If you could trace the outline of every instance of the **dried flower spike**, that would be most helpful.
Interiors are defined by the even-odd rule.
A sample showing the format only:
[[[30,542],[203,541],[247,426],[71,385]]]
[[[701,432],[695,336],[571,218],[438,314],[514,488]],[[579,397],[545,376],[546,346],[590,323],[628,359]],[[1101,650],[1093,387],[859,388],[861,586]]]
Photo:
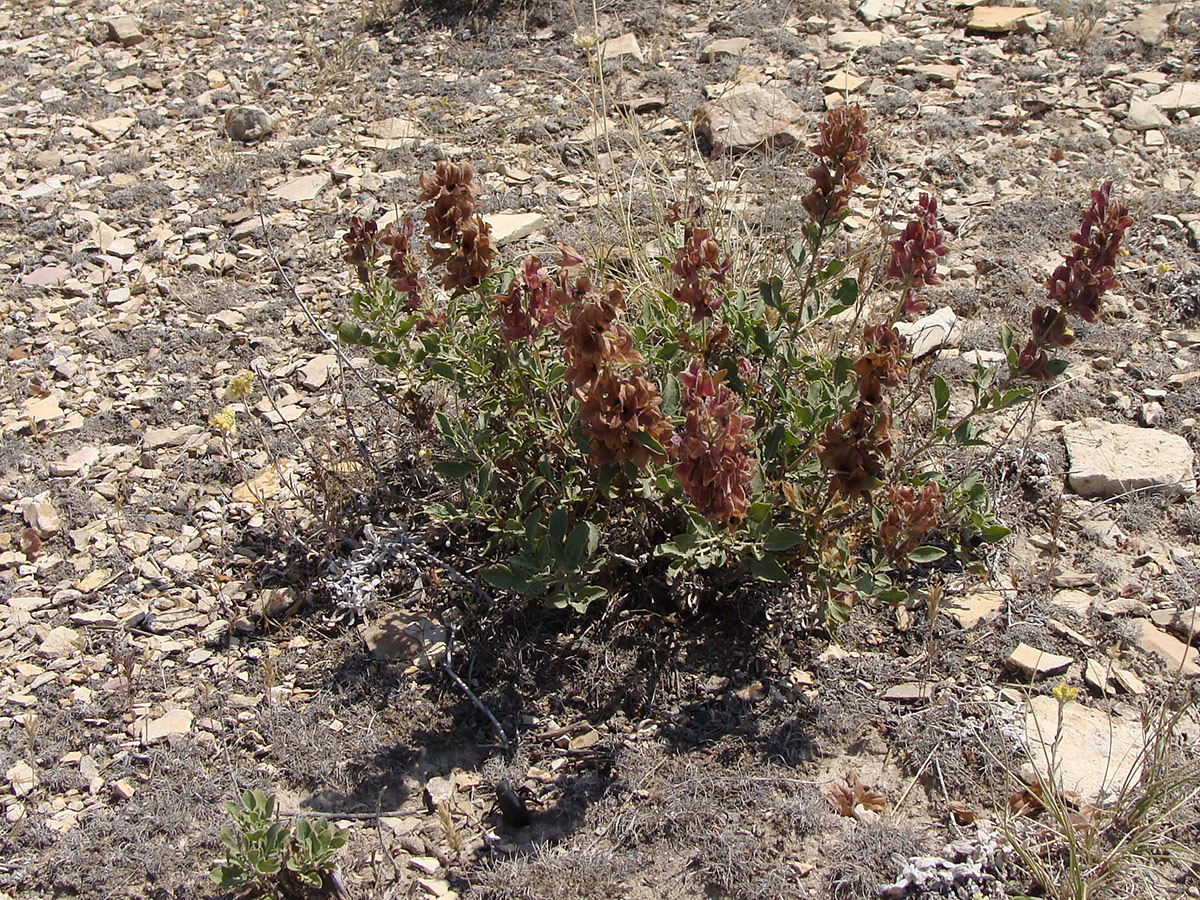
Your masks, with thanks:
[[[723,383],[724,371],[708,374],[700,360],[694,360],[687,371],[680,375],[682,405],[687,414],[682,432],[676,433],[671,442],[671,454],[678,462],[674,470],[687,497],[703,515],[721,524],[733,525],[745,518],[750,505],[751,483],[757,470],[752,437],[754,418],[741,414],[741,400]]]
[[[590,441],[590,460],[594,465],[617,464],[628,461],[640,469],[646,469],[652,460],[662,460],[673,433],[671,423],[661,411],[662,400],[656,386],[639,373],[624,378],[607,371],[589,386],[582,400],[579,415]]]

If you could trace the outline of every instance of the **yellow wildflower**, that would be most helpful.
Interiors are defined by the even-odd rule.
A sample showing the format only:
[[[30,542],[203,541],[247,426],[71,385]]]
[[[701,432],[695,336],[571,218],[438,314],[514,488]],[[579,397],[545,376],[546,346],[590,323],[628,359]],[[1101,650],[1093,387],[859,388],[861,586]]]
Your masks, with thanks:
[[[237,432],[236,417],[236,410],[231,406],[226,406],[218,412],[212,414],[209,419],[209,424],[216,429],[228,436],[233,436]]]
[[[1059,704],[1064,704],[1075,699],[1079,693],[1078,689],[1070,686],[1065,682],[1061,682],[1052,689],[1051,694]]]
[[[229,400],[234,400],[239,399],[249,394],[252,389],[254,380],[254,373],[249,370],[243,370],[231,378],[224,391],[224,399]]]

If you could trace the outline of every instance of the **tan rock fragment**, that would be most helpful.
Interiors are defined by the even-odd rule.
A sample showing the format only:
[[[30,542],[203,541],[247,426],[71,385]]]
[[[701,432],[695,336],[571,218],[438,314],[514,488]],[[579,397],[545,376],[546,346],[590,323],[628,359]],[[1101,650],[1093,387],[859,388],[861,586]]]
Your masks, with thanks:
[[[1044,651],[1022,642],[1010,653],[1005,662],[1006,666],[1027,678],[1045,677],[1065,671],[1074,661],[1071,657],[1058,655]]]

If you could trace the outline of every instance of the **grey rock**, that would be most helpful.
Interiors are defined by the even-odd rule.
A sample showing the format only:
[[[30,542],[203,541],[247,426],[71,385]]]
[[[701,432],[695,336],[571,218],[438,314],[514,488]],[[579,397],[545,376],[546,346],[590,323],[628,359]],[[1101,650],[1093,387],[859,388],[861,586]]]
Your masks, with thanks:
[[[240,106],[230,109],[225,116],[225,128],[227,136],[232,140],[247,144],[261,140],[271,133],[275,124],[273,118],[260,107],[252,106]]]
[[[789,146],[799,142],[801,134],[797,126],[803,115],[803,109],[778,90],[754,84],[739,84],[714,101],[698,109],[694,115],[697,129],[712,145],[713,153],[743,152],[767,144]]]

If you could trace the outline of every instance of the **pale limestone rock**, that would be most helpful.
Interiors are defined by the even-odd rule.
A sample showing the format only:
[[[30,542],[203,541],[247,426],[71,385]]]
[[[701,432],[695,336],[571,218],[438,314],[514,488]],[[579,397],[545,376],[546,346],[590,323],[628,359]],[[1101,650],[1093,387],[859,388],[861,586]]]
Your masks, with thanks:
[[[1016,29],[1023,19],[1036,15],[1040,12],[1036,7],[979,6],[974,9],[972,16],[967,25],[968,30],[976,30],[991,33],[1007,33]]]
[[[145,36],[141,31],[138,21],[132,16],[126,15],[109,19],[106,23],[110,40],[116,41],[124,47],[133,46],[145,40]]]
[[[149,745],[170,737],[189,733],[195,716],[189,710],[177,708],[169,710],[163,715],[152,720],[143,720],[139,729],[138,737],[143,745]]]
[[[789,146],[798,142],[800,134],[797,124],[804,116],[803,110],[779,90],[755,84],[740,84],[730,89],[718,99],[698,109],[695,116],[698,129],[711,143],[714,153],[743,152],[765,144]]]
[[[272,197],[292,202],[302,203],[314,200],[318,195],[331,181],[331,176],[325,172],[297,177],[277,186],[269,192]]]
[[[6,771],[5,776],[15,796],[20,797],[29,794],[39,783],[35,772],[27,762],[20,760],[14,764]]]
[[[386,140],[398,140],[405,141],[417,139],[423,136],[424,130],[419,123],[411,119],[403,117],[390,117],[369,123],[366,128],[366,134],[371,137]]]
[[[1188,677],[1200,676],[1200,651],[1183,643],[1160,629],[1148,618],[1136,618],[1129,621],[1130,626],[1135,629],[1139,648],[1144,652],[1159,657],[1171,674],[1178,673]]]
[[[1053,697],[1044,695],[1031,699],[1026,709],[1025,724],[1029,756],[1044,778],[1050,778],[1051,763],[1060,787],[1065,790],[1078,792],[1084,802],[1095,800],[1100,792],[1118,790],[1128,777],[1138,771],[1144,734],[1139,723],[1114,717],[1071,700],[1062,705],[1061,732],[1059,726],[1059,704]]]
[[[1129,110],[1124,123],[1126,127],[1133,131],[1142,132],[1152,129],[1167,127],[1171,124],[1169,120],[1159,107],[1148,101],[1140,98],[1132,98],[1129,104]]]
[[[945,306],[911,323],[896,323],[897,331],[908,340],[911,357],[916,360],[947,347],[957,347],[962,341],[962,330],[957,316],[950,307]]]
[[[1058,655],[1040,650],[1022,642],[1010,653],[1005,662],[1006,666],[1028,679],[1061,673],[1067,669],[1073,661],[1072,657]]]
[[[881,46],[885,40],[884,33],[876,31],[840,31],[830,35],[829,44],[832,49],[844,52],[849,52],[862,49],[867,49]]]
[[[606,60],[618,58],[624,56],[630,56],[640,62],[644,61],[644,54],[636,37],[632,32],[606,40],[601,44],[599,50],[601,58]]]
[[[1169,17],[1172,12],[1180,8],[1178,3],[1152,5],[1142,9],[1136,17],[1122,26],[1123,31],[1140,39],[1150,45],[1157,45],[1166,33],[1169,25]]]
[[[63,657],[73,652],[81,646],[81,639],[79,633],[73,629],[64,626],[60,626],[53,629],[47,634],[38,648],[39,655],[49,658]]]
[[[109,141],[115,141],[122,137],[136,122],[135,118],[128,116],[113,116],[90,122],[88,127],[99,136]]]
[[[1200,112],[1200,82],[1180,82],[1169,86],[1157,95],[1149,98],[1149,102],[1160,109],[1169,112],[1184,110],[1193,113]]]
[[[491,227],[491,235],[494,242],[499,246],[518,240],[545,229],[547,224],[545,217],[537,213],[499,213],[483,217],[485,222]]]
[[[1110,423],[1093,417],[1064,427],[1062,431],[1070,463],[1068,483],[1071,490],[1082,496],[1092,498],[1109,498],[1128,491],[1150,488],[1172,497],[1189,496],[1197,491],[1193,470],[1193,454],[1186,439],[1160,430]]]
[[[863,0],[856,9],[858,14],[866,23],[873,23],[882,19],[889,19],[897,17],[903,13],[904,9],[903,0]]]

